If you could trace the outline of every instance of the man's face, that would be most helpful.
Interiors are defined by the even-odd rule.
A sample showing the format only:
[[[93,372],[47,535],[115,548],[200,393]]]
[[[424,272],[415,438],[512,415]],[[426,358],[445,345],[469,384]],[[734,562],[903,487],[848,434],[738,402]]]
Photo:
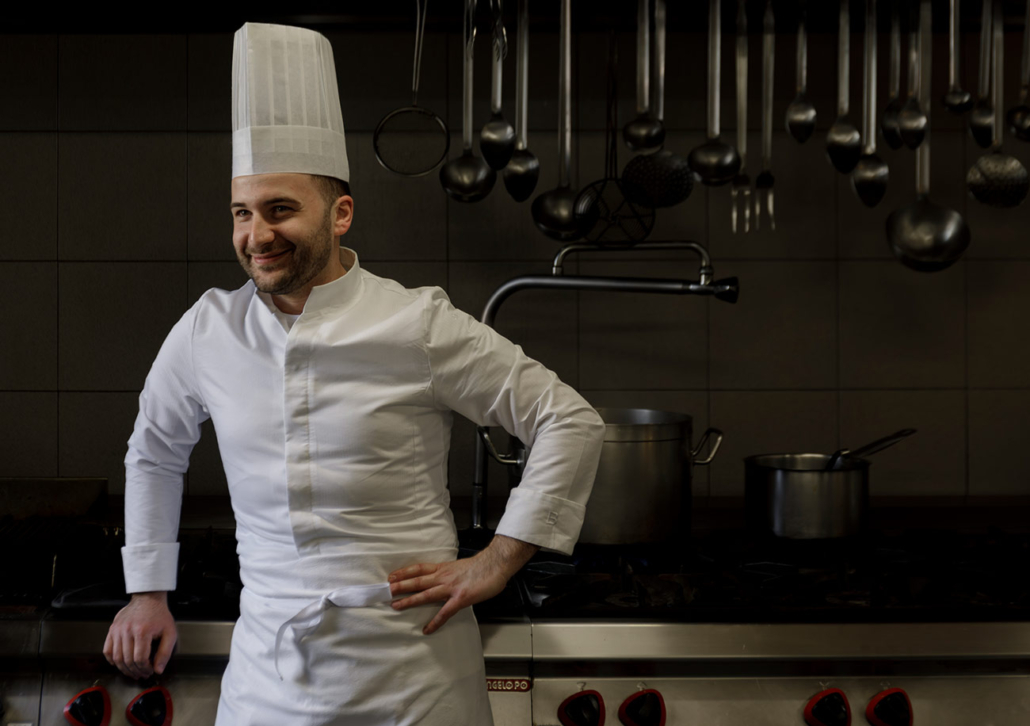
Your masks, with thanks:
[[[325,209],[313,179],[304,174],[283,173],[243,176],[232,179],[232,211],[234,220],[233,243],[239,262],[261,292],[284,295],[297,291],[313,280],[328,264],[332,255],[338,253],[332,209]]]

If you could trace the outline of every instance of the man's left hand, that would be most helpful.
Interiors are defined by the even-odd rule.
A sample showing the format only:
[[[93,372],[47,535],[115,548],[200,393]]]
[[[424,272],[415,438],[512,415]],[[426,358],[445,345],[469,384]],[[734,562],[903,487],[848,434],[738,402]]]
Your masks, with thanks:
[[[392,594],[418,593],[392,602],[393,608],[400,610],[427,603],[445,601],[441,609],[423,630],[426,635],[433,633],[461,609],[494,597],[502,591],[510,577],[522,567],[540,547],[501,535],[495,535],[489,546],[472,557],[441,563],[421,563],[398,569],[388,575]]]

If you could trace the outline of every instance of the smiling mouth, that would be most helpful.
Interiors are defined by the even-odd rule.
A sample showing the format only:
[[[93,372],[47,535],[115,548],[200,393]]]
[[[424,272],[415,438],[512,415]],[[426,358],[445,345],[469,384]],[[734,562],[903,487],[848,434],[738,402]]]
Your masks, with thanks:
[[[256,256],[252,256],[253,261],[258,264],[266,264],[278,260],[286,255],[291,250],[283,250],[283,251],[270,255]]]

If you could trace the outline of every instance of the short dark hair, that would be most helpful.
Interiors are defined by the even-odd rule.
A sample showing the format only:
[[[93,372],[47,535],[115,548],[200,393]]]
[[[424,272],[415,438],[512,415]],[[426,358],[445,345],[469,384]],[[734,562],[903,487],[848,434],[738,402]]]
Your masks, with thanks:
[[[326,208],[328,210],[333,203],[342,196],[351,196],[350,188],[348,183],[337,178],[323,175],[310,175],[313,179]]]

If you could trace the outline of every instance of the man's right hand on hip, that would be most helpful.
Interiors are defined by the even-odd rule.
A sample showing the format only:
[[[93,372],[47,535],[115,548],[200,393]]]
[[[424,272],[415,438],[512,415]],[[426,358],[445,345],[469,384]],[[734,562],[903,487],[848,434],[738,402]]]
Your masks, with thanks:
[[[110,628],[102,651],[108,661],[126,675],[138,679],[163,673],[172,653],[177,637],[174,619],[168,608],[166,591],[156,592],[134,593],[129,604],[117,613]],[[151,658],[152,641],[159,637],[160,643],[152,663]]]

